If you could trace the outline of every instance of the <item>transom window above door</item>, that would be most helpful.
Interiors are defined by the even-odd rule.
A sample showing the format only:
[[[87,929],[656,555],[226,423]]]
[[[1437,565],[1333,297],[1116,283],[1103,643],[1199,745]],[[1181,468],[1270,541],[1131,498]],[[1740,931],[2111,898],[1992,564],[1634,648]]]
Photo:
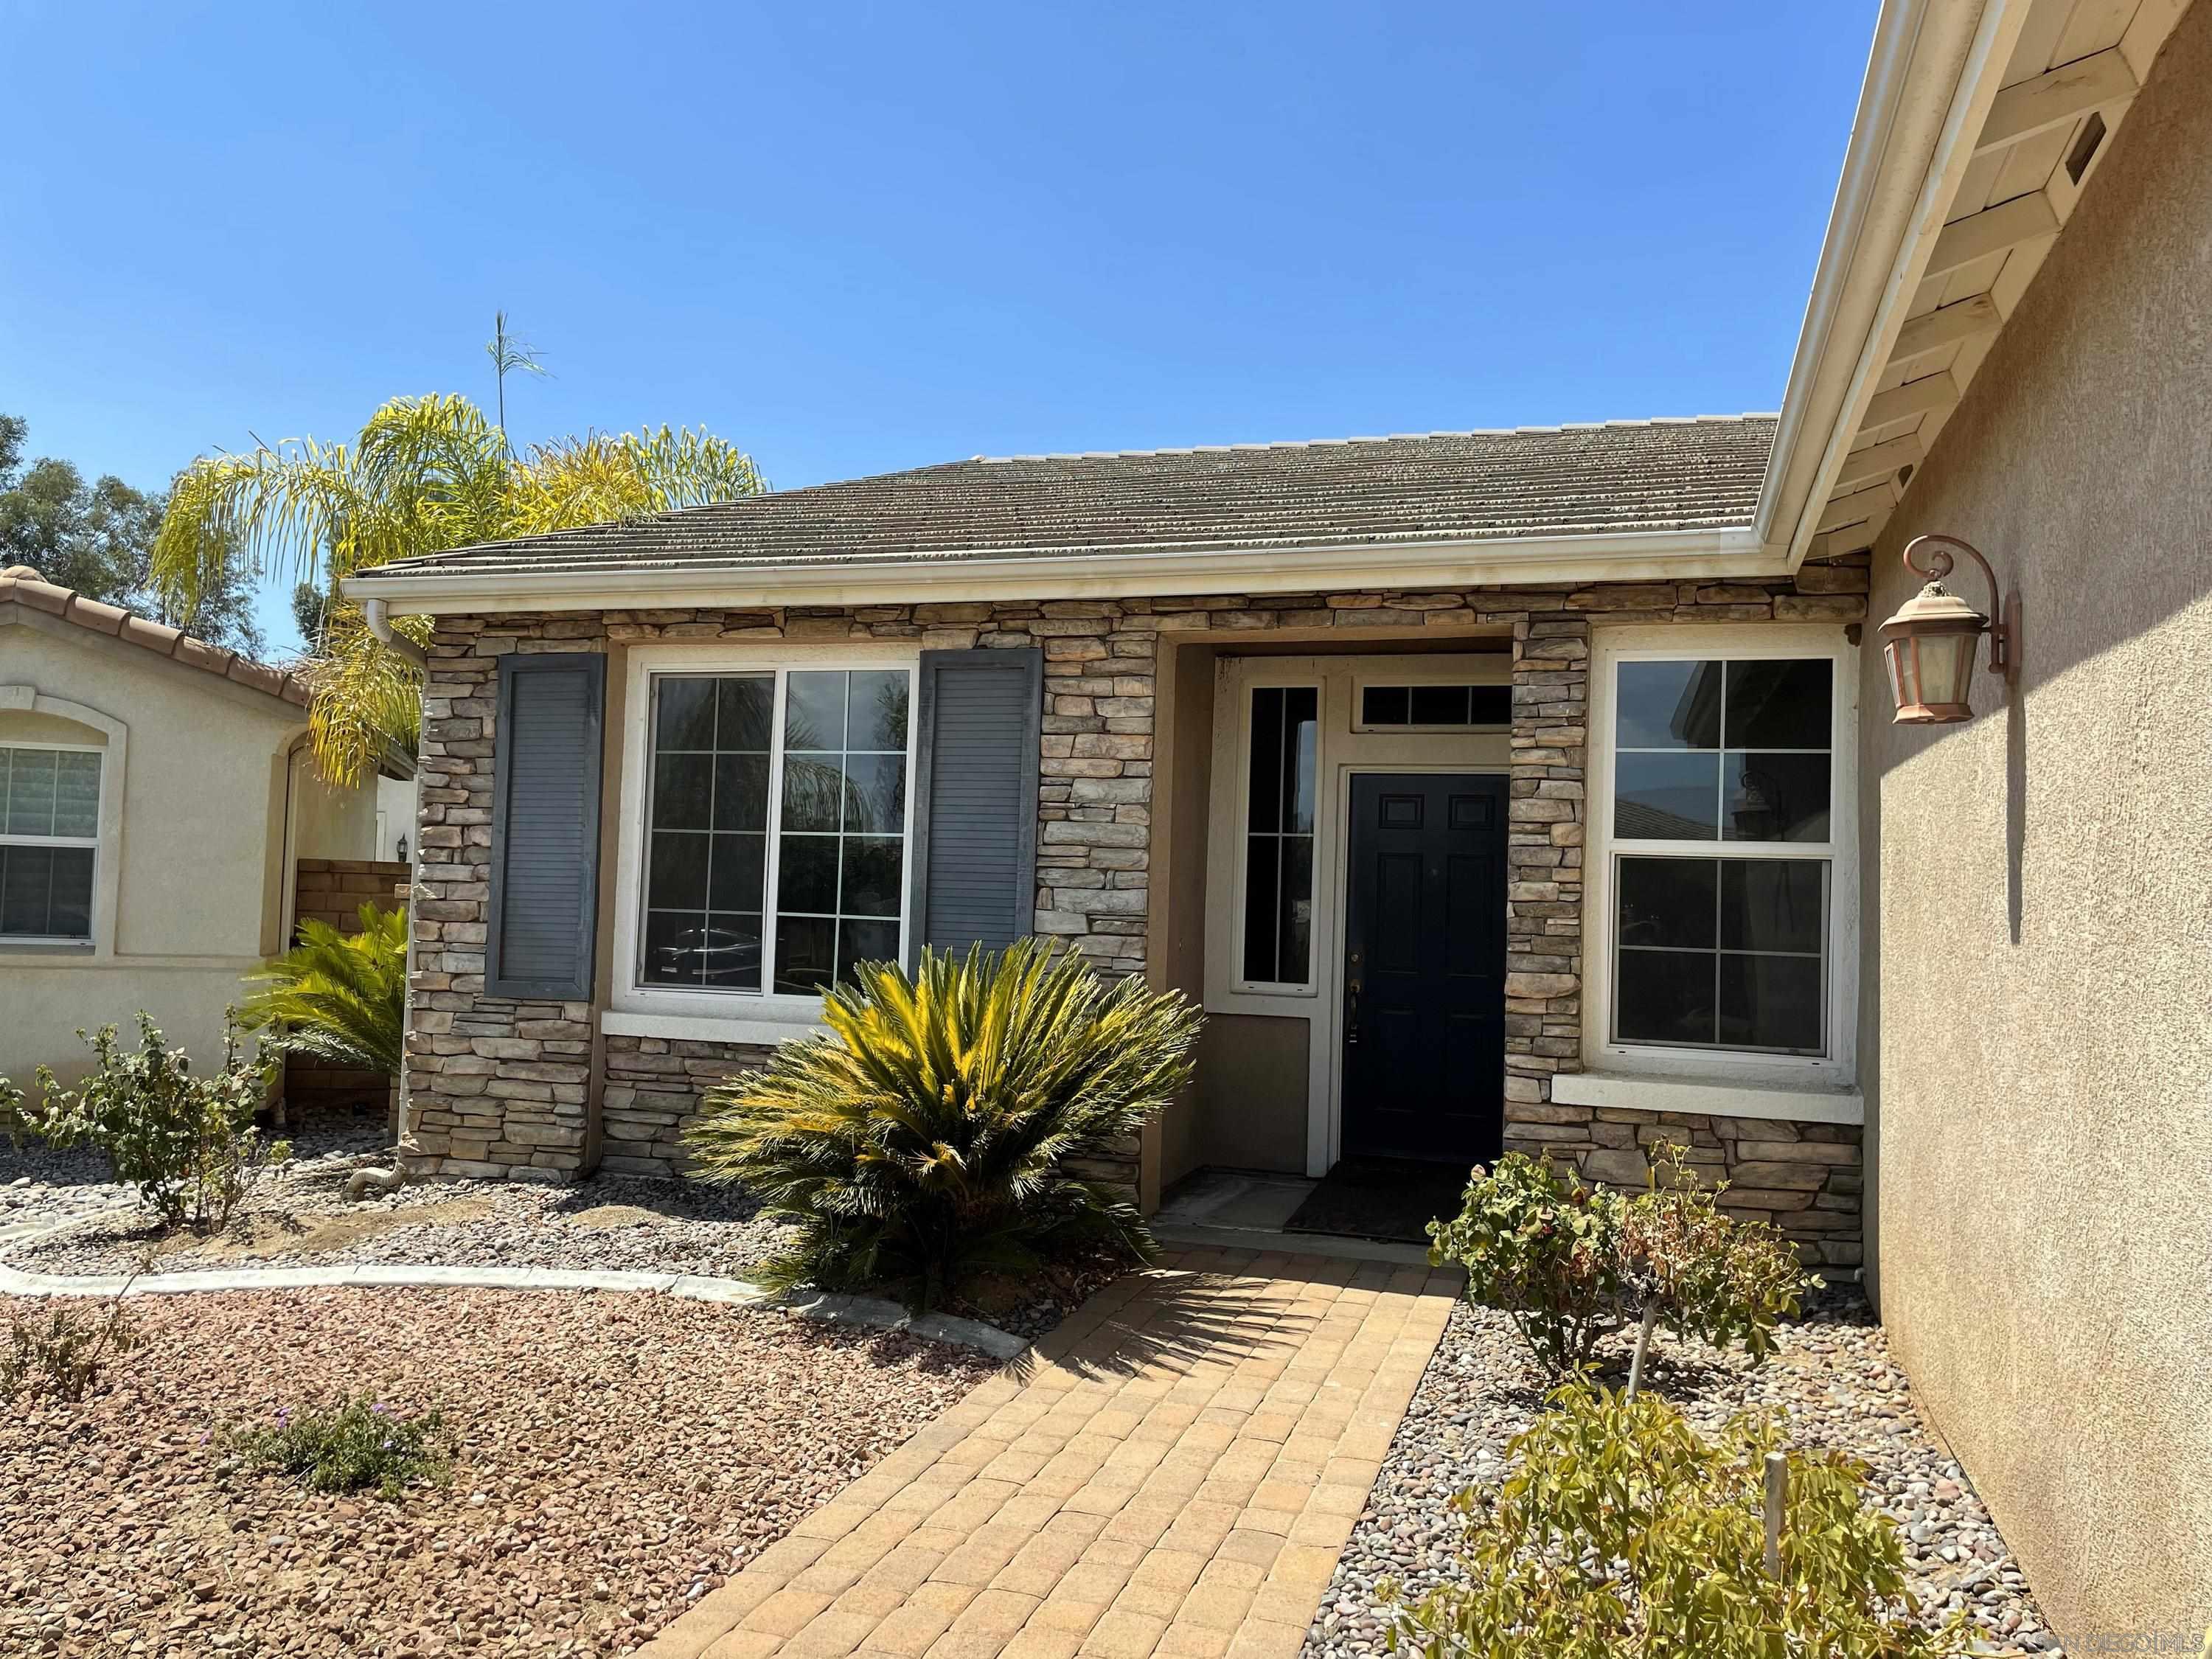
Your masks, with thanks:
[[[1613,664],[1610,724],[1611,1040],[1623,1045],[1820,1057],[1830,1054],[1833,953],[1836,684],[1832,658],[1738,657],[1628,658]]]
[[[909,670],[823,668],[728,675],[668,674],[653,677],[644,908],[637,974],[641,986],[754,993],[813,994],[848,975],[856,962],[902,957],[907,908],[908,766],[912,676]]]
[[[0,940],[80,942],[91,939],[103,759],[99,750],[47,745],[0,746]]]
[[[1452,731],[1510,726],[1511,720],[1511,689],[1505,684],[1403,683],[1361,684],[1355,729]]]

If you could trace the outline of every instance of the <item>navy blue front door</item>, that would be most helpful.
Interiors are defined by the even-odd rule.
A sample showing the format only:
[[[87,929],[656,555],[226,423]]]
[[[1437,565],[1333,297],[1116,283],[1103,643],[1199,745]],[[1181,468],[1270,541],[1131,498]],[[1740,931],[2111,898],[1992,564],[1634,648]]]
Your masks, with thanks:
[[[1501,1146],[1504,1073],[1507,785],[1501,776],[1361,774],[1352,778],[1345,973],[1346,1012],[1340,1106],[1344,1156],[1424,1158],[1467,1164],[1494,1160]]]

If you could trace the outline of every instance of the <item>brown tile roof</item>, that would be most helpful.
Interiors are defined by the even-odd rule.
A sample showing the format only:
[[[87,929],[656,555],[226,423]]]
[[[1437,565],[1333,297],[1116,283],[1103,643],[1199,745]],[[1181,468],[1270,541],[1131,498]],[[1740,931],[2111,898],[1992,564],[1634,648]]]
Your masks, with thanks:
[[[14,604],[77,624],[303,708],[310,700],[307,690],[295,676],[109,605],[88,599],[76,591],[46,582],[33,568],[18,565],[0,571],[0,606]]]
[[[1237,554],[1291,547],[1387,545],[1519,537],[1733,527],[1751,523],[1777,422],[1771,414],[1115,453],[981,458],[665,513],[629,521],[454,550],[379,567],[407,576],[681,567],[758,567],[1165,550]]]

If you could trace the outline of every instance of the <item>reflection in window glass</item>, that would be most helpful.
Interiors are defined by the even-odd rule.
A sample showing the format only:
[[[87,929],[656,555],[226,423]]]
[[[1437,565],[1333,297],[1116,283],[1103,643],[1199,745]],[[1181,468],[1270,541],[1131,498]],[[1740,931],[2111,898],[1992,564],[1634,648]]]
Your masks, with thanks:
[[[1243,963],[1246,982],[1303,984],[1310,980],[1318,702],[1315,687],[1267,688],[1253,690],[1248,793]]]
[[[743,677],[663,677],[656,679],[647,844],[642,977],[645,983],[757,991],[761,988],[763,898],[770,761],[768,737],[775,684],[772,675]]]
[[[848,974],[856,961],[898,957],[904,893],[908,732],[910,676],[905,670],[787,672],[784,674],[781,745],[776,741],[777,675],[667,676],[655,678],[641,982],[811,994]],[[781,757],[781,790],[772,785]]]
[[[1818,1054],[1824,1052],[1827,860],[1631,857],[1616,861],[1614,1038],[1622,1042]]]
[[[1730,854],[1713,857],[1621,856],[1615,859],[1613,1038],[1620,1042],[1810,1054],[1826,1054],[1829,860]],[[1832,830],[1833,663],[1830,659],[1620,661],[1614,678],[1613,834],[1614,842],[1751,843],[1778,851],[1793,843],[1827,844]]]
[[[1617,665],[1614,730],[1613,835],[1629,840],[1719,840],[1767,842],[1826,842],[1831,832],[1832,662],[1824,659],[1624,662]]]
[[[897,958],[903,882],[908,680],[905,671],[807,671],[787,676],[782,817],[780,831],[774,987],[778,992],[806,994],[848,976],[856,962]]]
[[[0,937],[81,941],[90,939],[102,757],[91,750],[0,746]]]

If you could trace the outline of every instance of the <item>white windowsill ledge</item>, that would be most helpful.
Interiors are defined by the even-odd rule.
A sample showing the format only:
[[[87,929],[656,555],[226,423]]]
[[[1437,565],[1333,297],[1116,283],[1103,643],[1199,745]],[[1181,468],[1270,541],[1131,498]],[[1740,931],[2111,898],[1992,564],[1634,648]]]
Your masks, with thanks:
[[[600,1014],[600,1030],[604,1035],[647,1037],[772,1047],[787,1040],[828,1033],[829,1028],[817,1021],[799,1018],[734,1018],[607,1010]]]
[[[1551,1097],[1560,1104],[1795,1121],[1863,1125],[1864,1101],[1856,1090],[1799,1090],[1615,1073],[1588,1072],[1554,1075]]]

